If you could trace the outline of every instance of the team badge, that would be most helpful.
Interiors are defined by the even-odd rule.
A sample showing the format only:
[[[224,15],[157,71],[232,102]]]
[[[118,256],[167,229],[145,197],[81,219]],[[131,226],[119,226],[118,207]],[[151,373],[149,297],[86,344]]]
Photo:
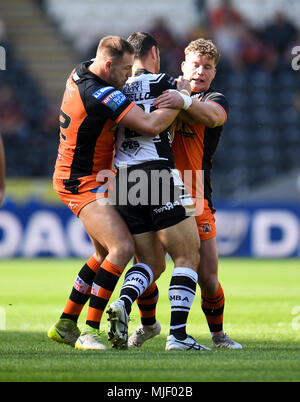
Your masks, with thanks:
[[[201,225],[201,228],[204,233],[209,233],[211,229],[211,225],[209,223],[205,223]]]

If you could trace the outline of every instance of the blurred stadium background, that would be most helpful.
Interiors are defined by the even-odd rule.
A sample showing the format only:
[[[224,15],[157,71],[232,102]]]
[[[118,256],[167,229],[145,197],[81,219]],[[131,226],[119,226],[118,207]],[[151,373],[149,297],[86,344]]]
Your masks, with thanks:
[[[58,199],[52,191],[51,180],[58,144],[58,112],[66,79],[76,63],[94,56],[97,43],[102,36],[116,34],[126,37],[133,31],[148,31],[156,37],[160,45],[162,62],[161,70],[176,76],[180,74],[180,63],[183,58],[183,49],[190,40],[200,37],[213,39],[222,55],[214,87],[228,97],[231,109],[214,162],[213,187],[217,216],[218,243],[221,256],[286,257],[300,257],[300,64],[292,50],[300,44],[300,0],[250,0],[246,1],[194,0],[127,0],[0,0],[0,45],[5,51],[5,69],[0,70],[0,131],[5,145],[7,182],[5,202],[0,212],[0,257],[7,258],[17,256],[28,257],[45,256],[64,257],[73,256],[84,257],[91,254],[91,246],[80,223]]]

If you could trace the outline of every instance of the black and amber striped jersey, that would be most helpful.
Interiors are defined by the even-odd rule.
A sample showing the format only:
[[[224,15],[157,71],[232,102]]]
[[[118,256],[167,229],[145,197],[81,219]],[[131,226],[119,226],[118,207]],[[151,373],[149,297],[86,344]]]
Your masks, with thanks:
[[[212,195],[211,174],[213,158],[219,142],[223,128],[223,126],[218,126],[211,129],[203,124],[194,125],[185,123],[178,119],[176,133],[172,145],[176,163],[176,168],[184,175],[184,171],[204,171],[204,198],[208,200],[208,203],[213,211],[212,200]],[[209,88],[206,92],[192,95],[193,99],[197,99],[201,102],[214,102],[224,109],[226,116],[229,110],[229,105],[224,95]],[[193,197],[195,197],[196,189],[195,190],[196,183],[193,182]]]
[[[126,164],[127,166],[131,166],[151,161],[160,161],[170,167],[174,167],[174,159],[171,144],[171,137],[169,128],[155,137],[144,136],[132,130],[122,127],[120,124],[116,132],[115,157],[114,163],[117,168],[122,164]],[[143,69],[138,69],[134,76],[129,78],[123,89],[123,93],[132,101],[143,109],[147,113],[154,111],[153,103],[156,98],[161,95],[164,90],[176,88],[176,82],[174,78],[169,75],[164,73],[158,74],[153,74]]]
[[[114,127],[134,105],[122,92],[110,85],[94,74],[88,68],[92,61],[88,61],[80,64],[77,68],[73,70],[67,81],[60,112],[60,141],[57,158],[55,166],[54,177],[58,179],[71,180],[92,175],[96,175],[99,171],[112,168],[114,145]]]

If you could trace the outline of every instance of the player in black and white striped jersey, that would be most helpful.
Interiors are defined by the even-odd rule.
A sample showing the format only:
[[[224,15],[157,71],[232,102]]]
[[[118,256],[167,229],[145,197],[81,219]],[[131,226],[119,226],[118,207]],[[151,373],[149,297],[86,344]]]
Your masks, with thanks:
[[[170,333],[167,339],[166,350],[178,349],[199,350],[209,349],[198,343],[186,333],[186,324],[190,308],[194,299],[198,277],[197,272],[200,242],[194,218],[191,214],[193,203],[189,195],[180,191],[184,186],[174,167],[174,159],[171,147],[171,132],[166,130],[150,140],[139,133],[119,127],[116,133],[115,164],[117,169],[116,190],[118,202],[123,194],[118,192],[123,180],[127,180],[128,195],[136,184],[127,178],[133,173],[139,173],[142,178],[139,190],[148,194],[145,202],[132,205],[128,198],[124,204],[118,203],[117,208],[135,238],[137,262],[141,261],[151,267],[153,273],[152,277],[142,264],[135,264],[134,270],[129,270],[126,274],[119,299],[111,304],[107,310],[111,324],[109,338],[115,348],[127,348],[127,325],[132,303],[150,289],[154,295],[157,287],[152,284],[160,275],[165,263],[165,250],[169,253],[174,263],[174,268],[169,290],[169,297],[171,304],[171,314]],[[159,74],[160,60],[158,47],[154,38],[145,33],[134,33],[127,39],[135,49],[134,74],[127,82],[123,91],[126,95],[147,112],[151,112],[154,100],[165,90],[176,88],[176,81],[166,74]],[[153,192],[158,190],[152,187],[153,172],[160,172],[164,170],[169,173],[170,180],[168,189],[173,196],[165,203],[162,199],[164,194],[159,193],[159,205],[152,205]],[[162,193],[166,186],[161,186]],[[126,168],[126,176],[122,173]],[[184,109],[189,106],[184,103]]]
[[[164,131],[155,137],[149,138],[132,130],[119,126],[116,133],[115,152],[114,164],[118,169],[122,163],[125,163],[128,167],[151,161],[157,161],[164,162],[165,166],[174,167],[174,159],[171,147],[170,129]],[[176,82],[174,78],[166,74],[154,74],[143,67],[135,70],[134,76],[130,77],[123,89],[123,93],[132,101],[143,109],[147,114],[154,110],[153,103],[154,99],[158,97],[165,89],[176,89]]]

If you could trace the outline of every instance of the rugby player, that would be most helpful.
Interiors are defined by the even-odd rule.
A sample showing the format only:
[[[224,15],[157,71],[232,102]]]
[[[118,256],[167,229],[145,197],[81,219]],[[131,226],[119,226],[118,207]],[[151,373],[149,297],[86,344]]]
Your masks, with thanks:
[[[126,225],[113,205],[103,201],[108,194],[109,176],[113,176],[112,167],[114,144],[114,126],[120,122],[124,127],[141,132],[146,136],[153,137],[167,128],[178,114],[179,110],[165,109],[157,110],[152,113],[145,113],[120,91],[131,73],[134,60],[134,49],[126,40],[117,36],[107,36],[100,40],[95,59],[80,64],[71,74],[67,81],[60,112],[60,141],[53,179],[53,187],[61,199],[82,222],[95,248],[95,253],[82,268],[75,281],[70,297],[58,322],[49,329],[48,337],[53,340],[71,345],[83,350],[92,349],[102,350],[106,348],[101,339],[99,330],[102,314],[122,272],[134,254],[134,242]],[[84,304],[90,298],[85,327],[81,333],[77,326],[77,319]]]
[[[175,169],[170,130],[165,130],[155,137],[145,137],[140,130],[129,130],[123,127],[121,121],[116,134],[115,165],[117,169],[117,192],[123,180],[127,180],[128,196],[139,182],[139,198],[132,203],[129,196],[123,204],[117,197],[117,208],[133,235],[135,242],[135,255],[138,263],[128,270],[125,276],[119,299],[109,305],[107,311],[110,323],[109,339],[115,348],[126,349],[128,340],[128,319],[133,302],[147,290],[148,301],[155,296],[156,286],[150,286],[160,274],[164,263],[165,251],[169,253],[174,263],[174,267],[169,288],[169,297],[171,305],[170,331],[166,343],[166,350],[209,350],[205,346],[201,345],[185,332],[189,312],[194,299],[198,275],[200,241],[194,216],[191,216],[194,208],[190,195],[185,192],[183,183]],[[148,33],[134,33],[127,39],[135,49],[135,62],[133,68],[133,76],[129,78],[123,90],[125,94],[146,111],[151,112],[155,98],[166,89],[176,87],[173,78],[164,73],[160,74],[160,58],[157,43]],[[168,179],[160,185],[154,178],[155,174],[163,176],[165,172]],[[137,177],[139,181],[131,180],[130,176]],[[144,264],[151,268],[152,272],[145,268]],[[159,332],[158,324],[155,331]],[[119,197],[124,194],[120,191]],[[191,86],[186,82],[187,88]],[[184,83],[180,82],[183,89]]]
[[[182,63],[183,78],[178,80],[177,85],[179,90],[183,81],[188,80],[191,86],[191,105],[186,111],[182,111],[177,119],[176,133],[172,144],[176,168],[184,175],[184,171],[204,171],[204,207],[202,204],[202,200],[197,193],[197,179],[193,180],[191,189],[186,189],[192,193],[193,199],[196,204],[196,211],[195,216],[201,241],[200,252],[200,263],[198,267],[198,282],[201,289],[201,305],[211,333],[213,347],[235,349],[242,349],[241,345],[230,338],[223,330],[223,316],[225,299],[223,290],[218,278],[218,257],[215,222],[215,209],[212,202],[211,169],[213,157],[220,139],[229,108],[228,103],[224,95],[211,88],[211,84],[216,74],[216,67],[219,61],[220,55],[214,44],[210,40],[198,39],[191,42],[185,49],[185,59]],[[154,105],[159,108],[167,107],[181,108],[183,102],[182,97],[177,91],[166,91],[154,101]],[[141,346],[144,341],[155,335],[150,329],[143,327],[136,330],[129,340],[129,346]],[[200,214],[196,213],[203,210]]]

